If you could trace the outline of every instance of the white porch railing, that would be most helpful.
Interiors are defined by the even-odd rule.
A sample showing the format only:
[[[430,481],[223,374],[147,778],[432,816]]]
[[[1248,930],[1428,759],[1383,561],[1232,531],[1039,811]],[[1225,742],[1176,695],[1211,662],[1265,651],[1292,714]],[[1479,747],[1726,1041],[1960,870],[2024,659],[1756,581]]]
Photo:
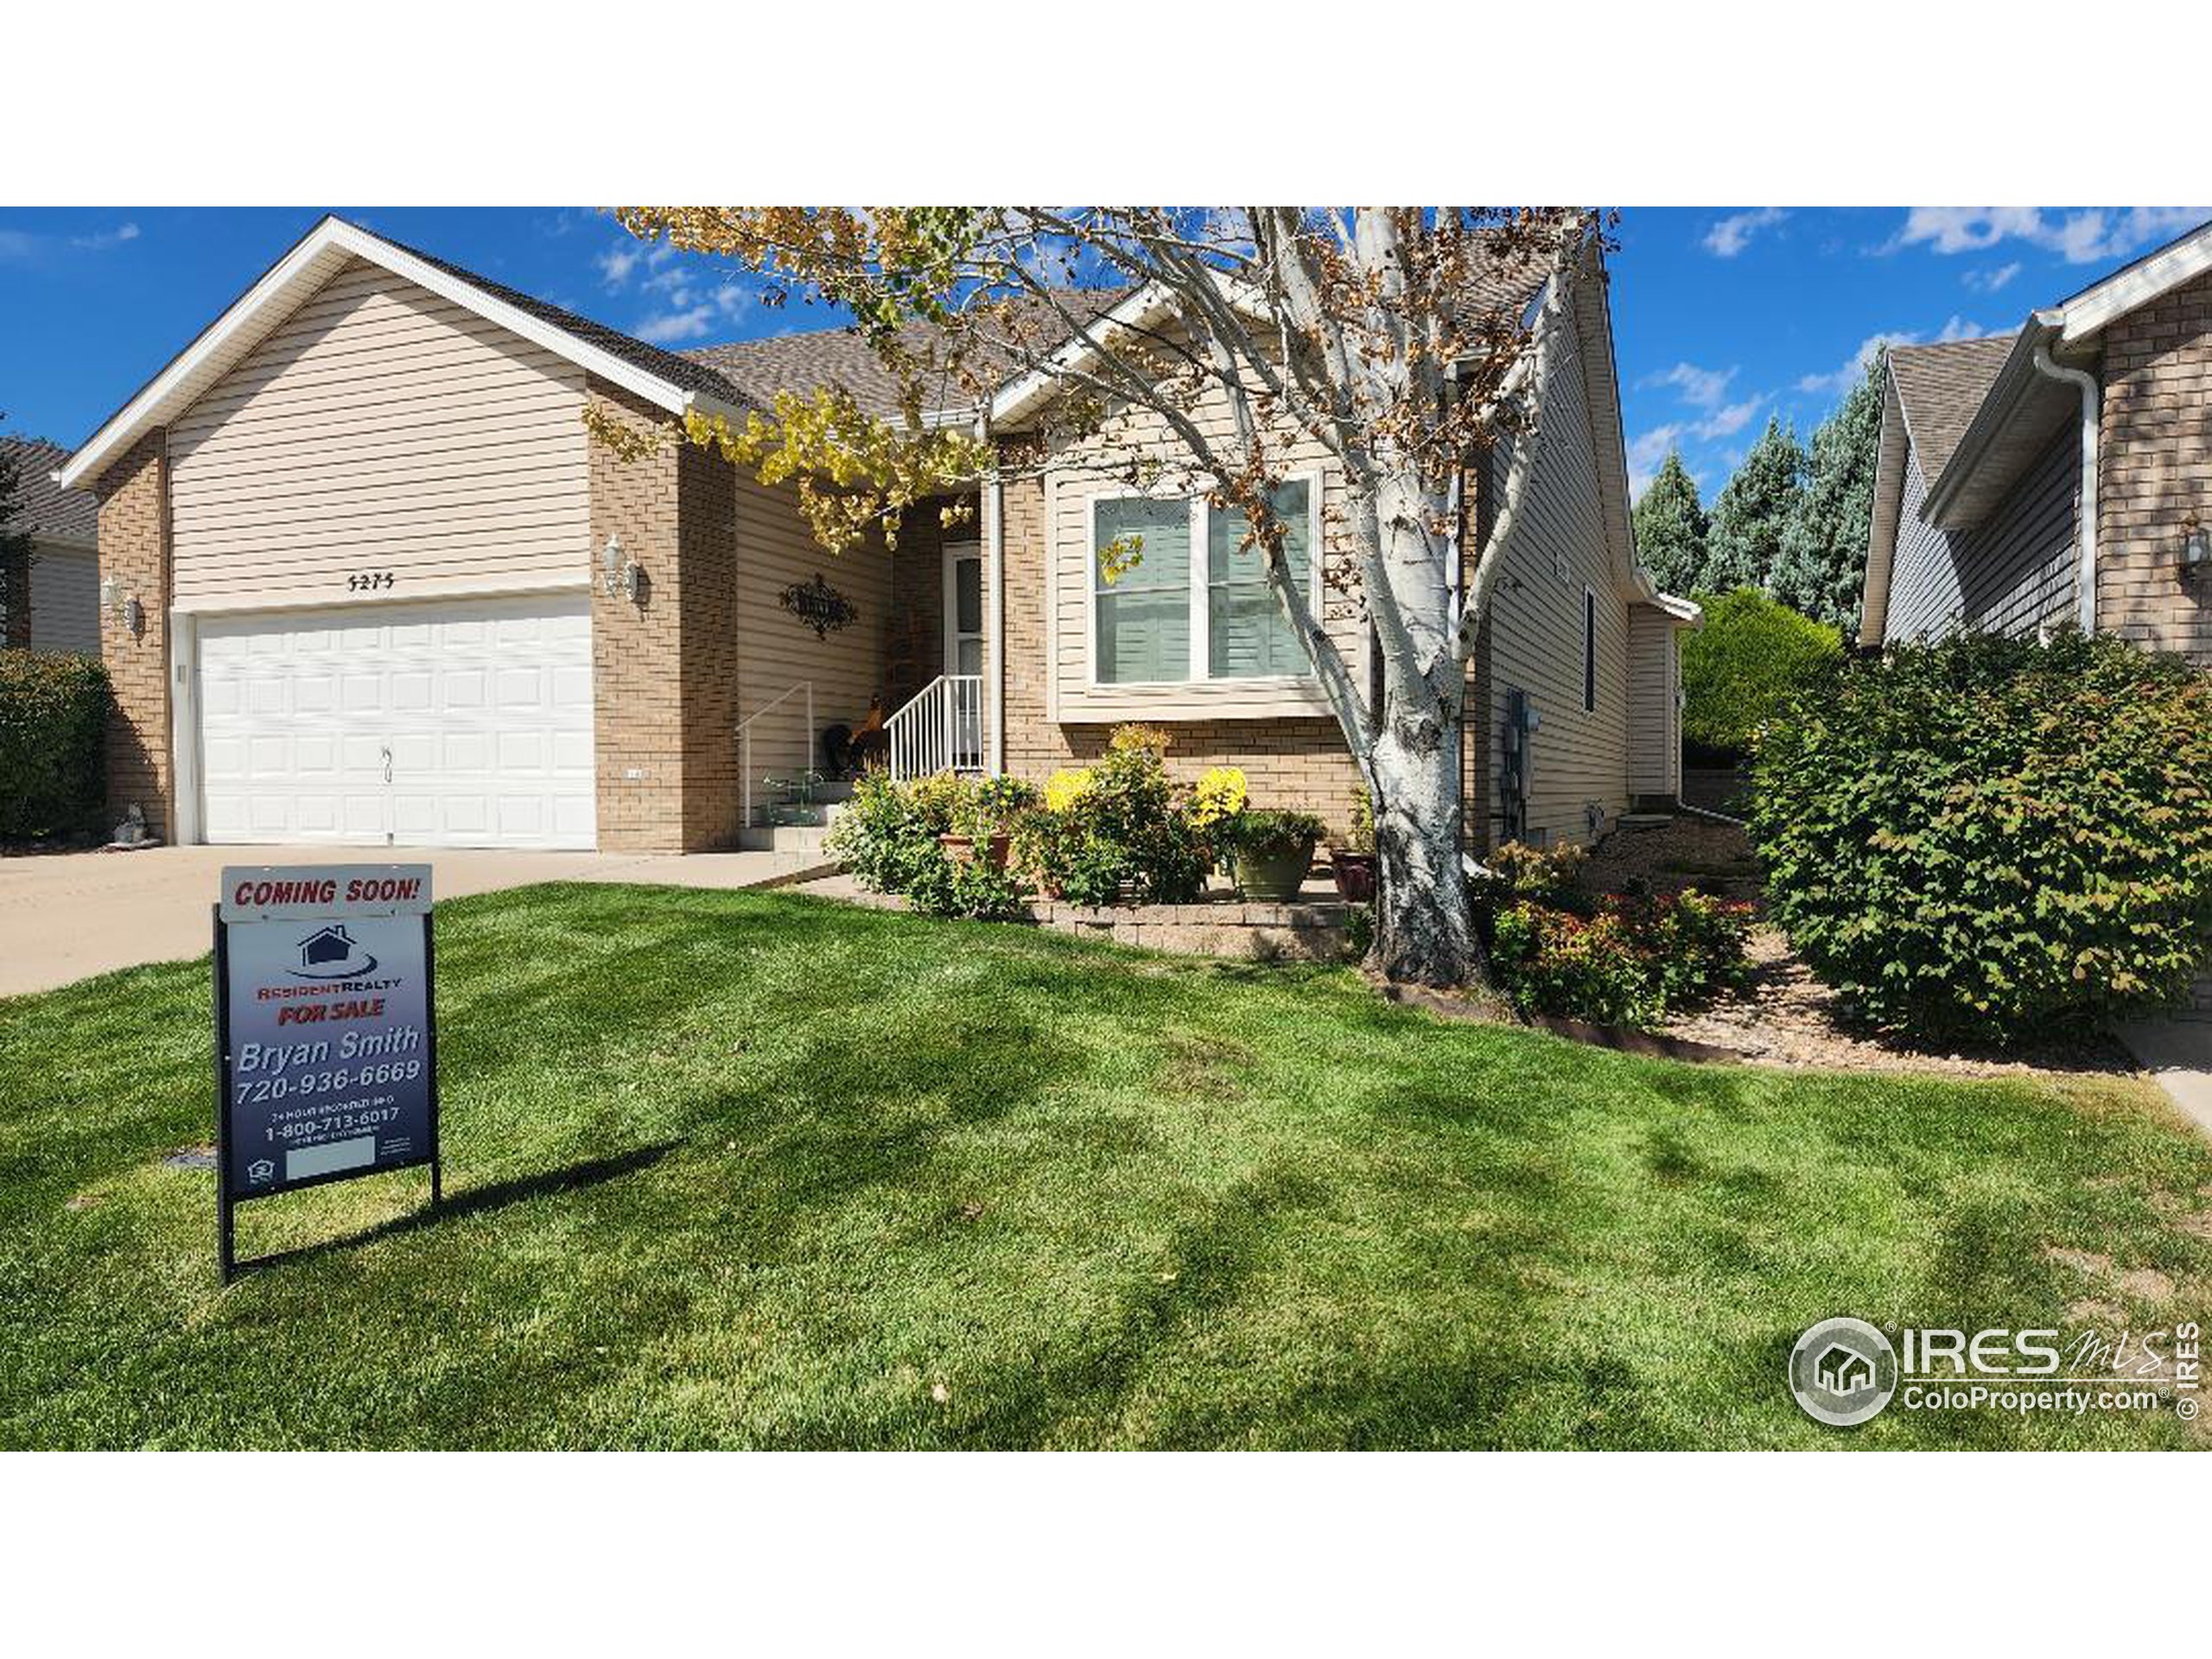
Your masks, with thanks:
[[[982,676],[939,676],[894,714],[887,722],[891,776],[902,781],[944,772],[982,772],[985,768],[984,722]]]
[[[741,747],[741,824],[749,829],[754,825],[753,798],[754,778],[752,745],[753,723],[796,696],[804,695],[804,724],[801,735],[801,772],[813,771],[817,764],[813,700],[811,681],[796,683],[741,721],[734,730]]]

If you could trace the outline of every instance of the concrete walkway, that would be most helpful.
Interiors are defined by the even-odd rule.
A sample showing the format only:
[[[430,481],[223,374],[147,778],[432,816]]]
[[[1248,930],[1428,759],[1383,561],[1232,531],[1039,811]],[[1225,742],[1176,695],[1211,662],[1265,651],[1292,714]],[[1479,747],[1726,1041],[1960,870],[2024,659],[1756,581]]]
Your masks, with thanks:
[[[2129,1023],[2120,1029],[2123,1041],[2147,1072],[2151,1073],[2181,1109],[2207,1135],[2212,1135],[2212,1020],[2162,1018]]]
[[[429,863],[435,896],[441,899],[548,881],[632,882],[702,888],[734,889],[777,885],[803,874],[821,861],[769,851],[674,855],[404,849],[194,846],[121,853],[63,854],[0,859],[0,996],[41,991],[119,968],[197,957],[211,947],[211,916],[222,866],[257,864]]]

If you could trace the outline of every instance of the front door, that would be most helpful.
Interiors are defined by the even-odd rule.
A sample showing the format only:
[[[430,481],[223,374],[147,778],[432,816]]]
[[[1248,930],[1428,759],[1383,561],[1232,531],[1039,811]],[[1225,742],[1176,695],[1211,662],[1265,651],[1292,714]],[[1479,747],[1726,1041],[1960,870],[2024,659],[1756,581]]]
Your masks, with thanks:
[[[980,769],[983,760],[981,683],[984,644],[982,550],[979,543],[950,543],[944,551],[944,639],[943,658],[945,675],[957,677],[950,688],[956,765],[963,769]]]

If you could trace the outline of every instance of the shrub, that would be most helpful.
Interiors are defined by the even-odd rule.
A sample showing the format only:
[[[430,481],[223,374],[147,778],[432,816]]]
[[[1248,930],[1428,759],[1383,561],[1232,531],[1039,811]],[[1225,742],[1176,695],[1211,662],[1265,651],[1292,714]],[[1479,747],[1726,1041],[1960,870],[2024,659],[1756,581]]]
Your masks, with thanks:
[[[906,893],[925,867],[944,858],[937,836],[949,830],[958,802],[958,780],[947,774],[901,785],[877,769],[863,774],[825,840],[825,849],[846,866],[862,886],[880,893]]]
[[[1491,926],[1492,965],[1501,988],[1522,1010],[1564,1015],[1603,1024],[1650,1027],[1677,1008],[1695,1005],[1743,982],[1751,907],[1691,891],[1677,896],[1606,897],[1586,916],[1526,898],[1510,902],[1497,912]]]
[[[1622,917],[1607,912],[1587,919],[1526,900],[1507,905],[1495,918],[1491,962],[1500,986],[1522,1010],[1572,1017],[1599,1024],[1649,1027],[1663,1017],[1664,1004],[1653,985],[1649,966]]]
[[[1345,852],[1360,855],[1373,855],[1376,845],[1376,831],[1371,794],[1364,784],[1356,785],[1351,792],[1347,826],[1341,846]]]
[[[1212,845],[1166,773],[1164,735],[1150,728],[1126,725],[1116,730],[1106,754],[1090,767],[1056,772],[1046,785],[1043,806],[1026,817],[1015,836],[1015,857],[1020,868],[1067,899],[1082,905],[1111,905],[1120,900],[1126,885],[1138,903],[1185,903],[1200,895],[1213,860]]]
[[[981,857],[956,861],[940,848],[932,848],[933,856],[918,863],[906,893],[911,906],[917,912],[929,915],[993,920],[1014,920],[1024,913],[1023,894],[1017,881],[1005,870]]]
[[[1702,627],[1682,637],[1681,673],[1685,698],[1682,730],[1686,744],[1735,754],[1751,753],[1759,733],[1798,693],[1823,683],[1842,658],[1842,643],[1839,630],[1802,615],[1752,588],[1742,588],[1725,594],[1699,596],[1707,618]]]
[[[1751,832],[1767,874],[1770,912],[1811,965],[1878,1020],[1923,1036],[2012,1042],[2037,1033],[2080,1030],[2177,997],[2205,954],[2212,891],[2212,678],[2114,640],[2065,634],[2050,645],[1969,634],[1852,665],[1817,697],[1802,697],[1760,746]]]
[[[1516,902],[1527,901],[1586,916],[1593,912],[1593,900],[1580,886],[1579,874],[1586,855],[1581,847],[1570,843],[1543,850],[1519,842],[1506,842],[1485,855],[1484,874],[1470,880],[1470,897],[1480,923]]]
[[[1220,839],[1240,853],[1259,859],[1290,856],[1303,849],[1310,852],[1326,832],[1325,823],[1313,814],[1294,810],[1264,809],[1247,810],[1229,821]]]
[[[31,839],[75,833],[99,826],[105,804],[105,733],[110,682],[98,658],[0,650],[0,839]]]

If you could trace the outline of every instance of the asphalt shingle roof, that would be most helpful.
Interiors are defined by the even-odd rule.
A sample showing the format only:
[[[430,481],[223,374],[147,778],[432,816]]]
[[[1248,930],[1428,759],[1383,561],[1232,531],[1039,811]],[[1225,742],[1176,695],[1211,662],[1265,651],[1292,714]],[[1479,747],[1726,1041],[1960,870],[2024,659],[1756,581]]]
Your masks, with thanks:
[[[67,461],[70,452],[60,446],[41,439],[0,438],[0,448],[15,457],[22,476],[16,512],[7,528],[23,528],[56,540],[89,544],[97,541],[97,499],[86,491],[62,491],[49,476]]]
[[[2016,333],[1984,338],[1891,349],[1889,362],[1899,400],[1916,452],[1923,477],[1931,485],[1947,466],[2014,344]]]
[[[849,392],[864,412],[882,420],[899,414],[896,383],[856,328],[841,327],[697,348],[683,355],[720,374],[745,401],[766,407],[779,391],[806,392],[833,388]],[[1087,323],[1127,295],[1126,288],[1056,289],[1061,306]],[[901,329],[901,342],[916,352],[925,348],[935,333],[932,324],[912,321]],[[1042,302],[1030,302],[1038,315],[1049,315]],[[1009,363],[995,365],[1009,374],[1019,365]],[[977,366],[988,370],[994,365],[980,362]]]

